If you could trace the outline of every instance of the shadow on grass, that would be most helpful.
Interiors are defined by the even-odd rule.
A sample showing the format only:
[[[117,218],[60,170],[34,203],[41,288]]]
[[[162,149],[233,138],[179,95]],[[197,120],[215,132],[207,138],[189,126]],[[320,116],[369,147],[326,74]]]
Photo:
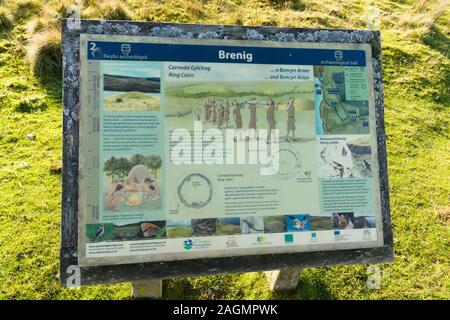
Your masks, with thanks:
[[[423,43],[432,49],[436,50],[448,59],[450,60],[450,39],[435,26],[433,26],[427,34],[421,39]],[[435,100],[437,102],[448,106],[450,99],[450,68],[442,68],[443,75],[442,77],[444,85],[444,91],[439,94]]]
[[[60,74],[56,75],[52,75],[40,77],[35,78],[39,81],[38,82],[41,87],[49,97],[58,101],[62,101],[62,76],[63,75]]]
[[[182,300],[197,299],[198,294],[189,280],[189,278],[182,278],[178,279],[174,279],[163,281],[163,299],[172,300]]]
[[[450,59],[450,39],[444,34],[440,31],[438,27],[434,26],[433,26],[430,31],[429,33],[428,33],[421,39],[423,43],[430,47],[430,48],[434,49],[438,51],[449,59]]]
[[[185,278],[168,280],[163,282],[163,299],[172,300],[205,299],[243,299],[246,295],[245,291],[249,289],[248,284],[243,278],[232,284],[231,278],[229,280],[230,275],[223,275],[212,278],[205,278],[196,284],[191,281],[195,278]],[[259,273],[253,279],[253,286],[260,288],[262,296],[269,299],[278,300],[311,300],[315,299],[322,300],[332,300],[336,299],[326,283],[316,274],[312,274],[306,273],[301,275],[299,283],[295,290],[287,290],[266,294],[262,291],[270,290],[265,283],[265,277],[263,273]],[[232,287],[232,292],[227,291]]]
[[[31,113],[45,111],[53,106],[61,106],[62,96],[62,83],[60,79],[53,76],[52,77],[40,78],[36,77],[37,81],[35,83],[40,90],[36,91],[36,85],[34,88],[29,86],[26,82],[22,82],[18,80],[7,87],[16,94],[16,101],[14,104],[14,111],[21,113]]]

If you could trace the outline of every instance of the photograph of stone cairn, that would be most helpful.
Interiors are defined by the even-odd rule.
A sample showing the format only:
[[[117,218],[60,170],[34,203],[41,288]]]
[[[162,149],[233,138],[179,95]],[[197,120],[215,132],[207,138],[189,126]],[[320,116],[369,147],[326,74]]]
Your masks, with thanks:
[[[160,111],[160,67],[159,63],[147,63],[143,62],[138,64],[134,62],[111,62],[104,65],[103,81],[104,111],[109,112],[134,111]]]
[[[218,220],[219,219],[213,218],[209,218],[211,219],[192,219],[192,236],[196,237],[205,236],[215,236],[216,234],[216,228]]]

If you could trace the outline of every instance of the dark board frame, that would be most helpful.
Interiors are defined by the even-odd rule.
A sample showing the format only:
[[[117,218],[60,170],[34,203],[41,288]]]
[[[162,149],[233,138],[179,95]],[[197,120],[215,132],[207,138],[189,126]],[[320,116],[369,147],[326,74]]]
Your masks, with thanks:
[[[304,268],[311,267],[389,262],[393,260],[393,237],[390,219],[388,177],[386,154],[386,140],[384,124],[384,111],[381,63],[381,41],[379,32],[364,30],[340,30],[234,26],[214,25],[158,23],[120,21],[82,20],[78,29],[69,28],[69,20],[64,20],[62,24],[63,80],[63,160],[62,183],[62,213],[60,259],[60,280],[62,285],[66,285],[68,266],[77,265],[78,207],[78,179],[80,88],[80,34],[99,34],[209,39],[290,41],[332,43],[367,43],[371,45],[372,51],[373,82],[376,113],[376,124],[381,203],[383,227],[384,247],[374,248],[258,255],[203,259],[87,267],[80,268],[80,281],[82,285],[125,282],[147,279],[159,279],[223,273],[233,273],[293,268]]]

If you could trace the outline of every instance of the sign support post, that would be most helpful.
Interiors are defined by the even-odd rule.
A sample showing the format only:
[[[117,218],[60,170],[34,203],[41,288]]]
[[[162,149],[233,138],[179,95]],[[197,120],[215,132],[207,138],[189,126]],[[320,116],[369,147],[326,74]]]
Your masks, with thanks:
[[[139,280],[132,282],[133,298],[138,299],[158,299],[162,298],[162,280],[154,279],[149,279],[147,280]]]
[[[280,270],[266,271],[265,273],[270,289],[274,292],[278,291],[287,290],[295,290],[299,282],[301,274],[301,269],[278,269]]]

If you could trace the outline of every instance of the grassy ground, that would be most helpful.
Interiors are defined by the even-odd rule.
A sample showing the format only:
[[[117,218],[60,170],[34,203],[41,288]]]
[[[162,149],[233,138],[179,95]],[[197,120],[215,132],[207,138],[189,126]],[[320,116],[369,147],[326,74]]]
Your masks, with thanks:
[[[169,227],[171,228],[167,228],[166,235],[167,233],[167,238],[182,238],[191,237],[192,235],[192,229],[189,227]]]
[[[296,291],[274,295],[269,291],[262,273],[222,275],[165,281],[165,298],[226,299],[278,298],[295,299],[450,299],[449,231],[450,213],[450,151],[449,135],[450,103],[450,14],[447,1],[357,1],[307,0],[303,1],[183,0],[152,1],[126,0],[108,2],[86,0],[83,17],[130,18],[152,21],[194,22],[303,27],[366,28],[368,5],[375,5],[379,8],[382,20],[385,103],[392,221],[394,230],[395,263],[380,265],[382,273],[381,290],[368,290],[366,284],[368,274],[366,265],[315,268],[305,270]],[[59,63],[52,64],[58,56],[46,46],[50,63],[43,65],[39,59],[39,43],[53,41],[58,32],[53,30],[70,1],[0,0],[0,284],[0,299],[112,299],[130,299],[132,290],[129,284],[95,286],[72,290],[61,288],[58,282],[58,260],[61,178],[61,81],[57,75]]]
[[[222,223],[217,223],[216,230],[217,235],[230,235],[239,234],[240,232],[240,226],[238,225]]]

